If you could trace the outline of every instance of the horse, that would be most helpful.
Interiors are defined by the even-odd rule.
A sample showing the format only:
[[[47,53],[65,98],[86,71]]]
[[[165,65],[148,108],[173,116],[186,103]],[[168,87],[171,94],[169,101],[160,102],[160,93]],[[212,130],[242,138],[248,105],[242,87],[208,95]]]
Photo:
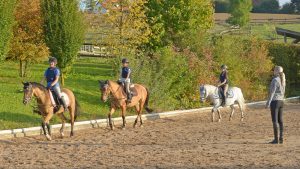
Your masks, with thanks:
[[[115,129],[114,128],[111,117],[114,112],[115,112],[117,108],[121,108],[121,112],[123,122],[122,129],[125,129],[126,125],[126,123],[125,116],[127,107],[135,107],[135,108],[137,112],[137,116],[135,121],[132,127],[136,127],[137,122],[138,124],[138,119],[140,119],[140,127],[142,127],[143,123],[141,115],[144,108],[149,113],[153,112],[152,111],[148,106],[149,98],[150,94],[147,88],[139,84],[134,84],[134,87],[136,91],[136,94],[132,99],[130,103],[127,103],[127,99],[126,94],[123,88],[123,85],[121,85],[116,82],[108,80],[104,81],[99,80],[100,89],[101,93],[101,100],[106,103],[110,95],[112,98],[110,101],[110,112],[108,113],[109,125],[111,130]]]
[[[37,108],[39,109],[34,111],[38,113],[42,116],[42,124],[41,124],[44,134],[49,142],[51,139],[51,130],[49,122],[53,116],[55,114],[59,116],[62,122],[62,125],[60,129],[60,134],[63,139],[64,135],[64,131],[65,123],[67,120],[63,113],[64,109],[62,105],[58,109],[54,109],[49,91],[48,89],[41,84],[34,82],[28,82],[24,83],[23,81],[24,88],[23,86],[24,95],[23,100],[23,104],[26,105],[31,101],[33,97],[35,97],[37,102]],[[70,115],[71,130],[70,135],[71,137],[75,135],[73,130],[74,126],[74,123],[76,119],[79,114],[79,109],[80,107],[72,91],[68,89],[63,89],[62,92],[66,94],[68,98],[69,102],[68,107]],[[46,125],[47,126],[48,134],[46,131]]]
[[[200,101],[203,102],[208,98],[211,103],[213,103],[212,116],[212,122],[214,122],[214,115],[215,111],[217,111],[219,116],[219,123],[221,120],[221,116],[219,108],[220,107],[222,103],[222,99],[219,95],[220,90],[219,88],[212,85],[200,85]],[[231,110],[231,114],[229,120],[230,122],[232,119],[232,117],[234,113],[234,104],[237,102],[240,109],[241,115],[241,121],[243,121],[244,117],[245,104],[245,100],[242,93],[241,89],[237,87],[230,87],[228,91],[233,95],[231,96],[227,96],[225,105],[223,106],[230,106]]]

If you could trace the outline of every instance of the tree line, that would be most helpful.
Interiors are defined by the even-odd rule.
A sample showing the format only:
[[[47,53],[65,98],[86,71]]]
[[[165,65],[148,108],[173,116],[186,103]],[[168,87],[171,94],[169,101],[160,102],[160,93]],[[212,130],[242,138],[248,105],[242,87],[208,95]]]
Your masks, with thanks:
[[[253,5],[252,11],[250,12],[257,13],[272,13],[291,14],[299,14],[300,12],[300,0],[290,0],[292,1],[285,4],[281,7],[278,0],[251,0]],[[228,13],[230,10],[230,6],[232,5],[233,1],[234,0],[214,0],[215,12],[218,13]]]

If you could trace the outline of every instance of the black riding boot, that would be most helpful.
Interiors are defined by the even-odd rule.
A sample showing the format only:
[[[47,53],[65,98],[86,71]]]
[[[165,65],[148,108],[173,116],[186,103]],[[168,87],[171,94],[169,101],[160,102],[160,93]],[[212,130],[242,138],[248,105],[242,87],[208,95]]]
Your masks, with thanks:
[[[128,93],[127,96],[127,103],[131,103],[132,98],[132,94],[130,93]]]
[[[274,140],[269,143],[272,144],[278,144],[279,143],[278,134],[278,127],[277,123],[273,123],[274,136]]]
[[[279,131],[280,129],[279,138],[279,143],[282,144],[283,144],[283,124],[279,124]]]
[[[68,107],[64,98],[64,96],[61,96],[61,100],[65,111],[68,111]]]

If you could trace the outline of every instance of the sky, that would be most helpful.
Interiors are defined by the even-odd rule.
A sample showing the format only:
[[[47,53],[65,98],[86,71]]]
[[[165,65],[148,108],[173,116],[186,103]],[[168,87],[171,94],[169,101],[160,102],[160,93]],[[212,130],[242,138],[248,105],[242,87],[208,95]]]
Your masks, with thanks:
[[[291,1],[289,0],[279,0],[280,6],[281,6],[286,3]]]

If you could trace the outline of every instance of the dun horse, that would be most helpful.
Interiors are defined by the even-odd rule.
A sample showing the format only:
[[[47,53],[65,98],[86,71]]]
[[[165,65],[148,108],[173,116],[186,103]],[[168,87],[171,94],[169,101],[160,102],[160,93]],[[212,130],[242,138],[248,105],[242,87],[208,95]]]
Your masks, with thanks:
[[[126,124],[125,116],[127,107],[135,107],[135,108],[137,112],[137,117],[134,123],[133,127],[135,127],[139,119],[140,121],[140,127],[143,124],[141,115],[144,107],[144,105],[147,112],[151,112],[152,110],[148,108],[149,94],[148,90],[144,86],[137,84],[133,85],[136,91],[136,96],[133,97],[131,103],[127,104],[126,101],[126,95],[123,89],[123,86],[118,84],[118,83],[111,81],[107,80],[109,81],[99,81],[101,93],[102,93],[101,99],[105,102],[107,101],[109,96],[110,96],[111,94],[112,98],[110,101],[111,105],[110,111],[108,115],[110,129],[111,128],[113,131],[114,127],[111,118],[113,113],[114,113],[117,108],[121,108],[122,112],[123,125],[122,126],[123,130],[125,128]]]
[[[38,83],[34,82],[25,82],[27,83],[23,83],[24,87],[24,95],[23,102],[25,105],[29,103],[31,101],[32,97],[35,97],[37,101],[38,109],[38,113],[43,116],[42,117],[43,121],[42,122],[42,127],[44,134],[48,140],[51,140],[51,130],[49,122],[55,113],[59,116],[62,121],[62,125],[60,131],[61,137],[65,136],[64,135],[64,129],[66,120],[67,120],[63,113],[65,111],[64,110],[63,106],[59,106],[61,107],[55,112],[54,111],[54,107],[51,101],[49,91],[42,85]],[[68,97],[69,102],[68,107],[70,115],[71,129],[70,137],[74,135],[73,127],[74,129],[74,123],[76,119],[79,114],[79,105],[76,100],[74,95],[73,92],[68,89],[63,89],[62,92],[66,94]],[[47,134],[46,127],[47,126],[48,133]]]
[[[220,107],[222,102],[222,98],[219,95],[219,88],[216,87],[211,85],[201,85],[200,88],[200,101],[203,102],[208,98],[211,103],[213,103],[212,116],[212,122],[214,122],[214,112],[217,111],[219,116],[219,123],[221,120],[221,116],[219,108]],[[234,113],[234,104],[237,102],[239,106],[241,113],[241,121],[243,121],[244,115],[245,104],[243,103],[245,102],[241,89],[237,87],[233,87],[228,90],[230,92],[231,92],[232,97],[227,97],[226,101],[225,106],[230,106],[231,110],[230,120],[231,120]]]

